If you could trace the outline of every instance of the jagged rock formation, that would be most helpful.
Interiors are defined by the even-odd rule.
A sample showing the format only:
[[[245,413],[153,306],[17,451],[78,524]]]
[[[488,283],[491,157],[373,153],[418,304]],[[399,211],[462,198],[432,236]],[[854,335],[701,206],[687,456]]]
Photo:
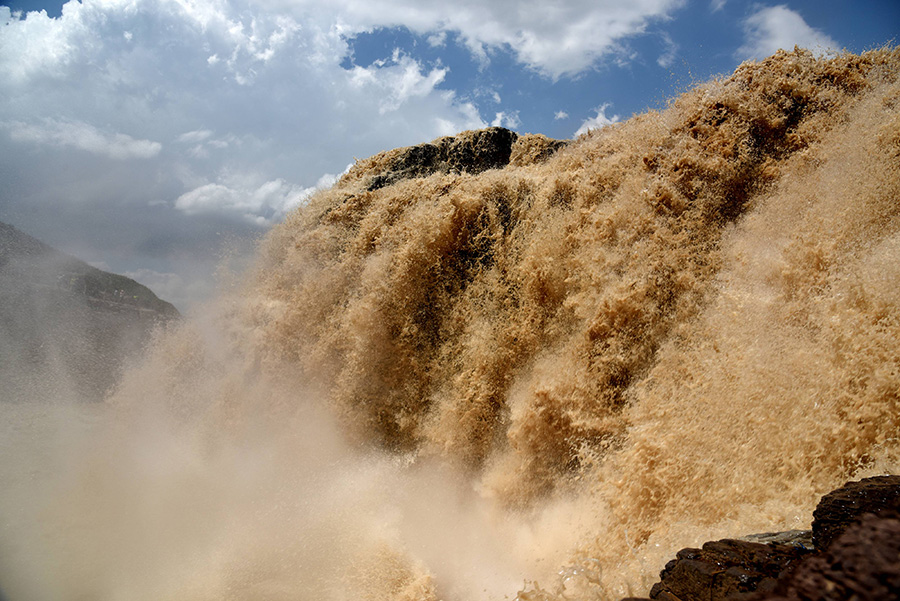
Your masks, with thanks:
[[[728,539],[705,543],[701,549],[683,549],[665,567],[649,596],[659,601],[791,601],[888,600],[900,598],[900,476],[880,476],[849,483],[823,497],[816,509],[811,538],[815,545],[809,546],[809,532],[777,533],[747,538],[775,541],[766,543]]]
[[[51,398],[64,398],[78,400],[99,400],[115,382],[124,363],[142,349],[156,325],[178,318],[178,311],[144,286],[126,277],[102,271],[51,247],[9,225],[0,223],[0,380],[3,384],[0,401],[20,401]]]

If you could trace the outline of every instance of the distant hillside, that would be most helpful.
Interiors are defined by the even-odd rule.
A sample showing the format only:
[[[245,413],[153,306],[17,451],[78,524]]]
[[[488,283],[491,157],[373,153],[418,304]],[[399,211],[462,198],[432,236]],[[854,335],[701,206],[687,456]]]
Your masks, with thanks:
[[[103,271],[51,247],[7,224],[0,223],[0,384],[0,400],[20,401],[35,398],[68,398],[78,400],[99,400],[115,382],[126,360],[136,355],[144,347],[156,325],[180,317],[174,306],[160,299],[148,288],[126,277]]]

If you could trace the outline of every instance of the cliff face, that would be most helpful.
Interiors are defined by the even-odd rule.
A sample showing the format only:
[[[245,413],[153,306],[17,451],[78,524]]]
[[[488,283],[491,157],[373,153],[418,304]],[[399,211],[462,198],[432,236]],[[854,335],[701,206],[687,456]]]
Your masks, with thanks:
[[[79,400],[99,400],[115,382],[126,361],[135,356],[149,340],[152,331],[156,326],[180,317],[175,307],[159,298],[146,287],[126,277],[102,271],[63,253],[6,224],[0,223],[0,376],[4,389],[0,396],[5,401],[22,401],[35,399],[60,398]]]

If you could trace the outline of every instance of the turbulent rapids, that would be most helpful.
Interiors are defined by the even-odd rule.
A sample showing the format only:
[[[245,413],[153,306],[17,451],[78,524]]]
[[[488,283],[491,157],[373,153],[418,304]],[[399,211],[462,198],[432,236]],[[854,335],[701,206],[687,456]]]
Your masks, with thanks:
[[[444,599],[605,599],[645,594],[675,550],[718,537],[808,527],[818,497],[852,477],[900,472],[900,50],[818,59],[806,51],[783,52],[687,92],[664,109],[592,132],[563,146],[540,136],[510,136],[508,156],[494,157],[478,145],[497,130],[474,132],[361,160],[331,189],[316,195],[265,238],[255,267],[202,316],[161,333],[103,405],[3,404],[0,585],[8,599]]]

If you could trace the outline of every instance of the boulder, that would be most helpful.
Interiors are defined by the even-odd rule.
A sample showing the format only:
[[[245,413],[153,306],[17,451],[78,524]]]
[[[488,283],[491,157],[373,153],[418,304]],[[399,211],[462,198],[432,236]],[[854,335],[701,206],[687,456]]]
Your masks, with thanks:
[[[391,151],[369,182],[368,189],[373,190],[391,185],[401,180],[420,177],[426,177],[437,172],[448,172],[477,174],[492,168],[505,167],[509,162],[513,144],[518,137],[516,133],[501,127],[491,127],[486,129],[462,133],[457,136],[440,138],[432,142]]]
[[[660,574],[661,580],[650,590],[650,598],[665,601],[700,599],[716,601],[747,599],[752,594],[761,590],[773,590],[777,579],[811,551],[801,546],[782,543],[761,543],[742,540],[726,539],[718,541],[705,543],[701,549],[682,549]]]
[[[814,512],[812,530],[769,533],[705,543],[700,549],[683,549],[662,570],[659,582],[652,587],[649,598],[661,601],[777,601],[900,600],[900,476],[880,476],[849,483],[823,497]]]
[[[876,515],[872,513],[864,514],[852,524],[848,526],[834,539],[826,550],[801,562],[794,570],[779,581],[771,594],[757,597],[758,601],[839,601],[843,600],[868,601],[895,601],[900,599],[900,512],[889,511]]]
[[[820,501],[813,515],[812,532],[813,543],[817,549],[825,549],[852,523],[866,513],[876,513],[887,510],[900,511],[900,476],[886,475],[850,482],[838,489],[825,495]]]

